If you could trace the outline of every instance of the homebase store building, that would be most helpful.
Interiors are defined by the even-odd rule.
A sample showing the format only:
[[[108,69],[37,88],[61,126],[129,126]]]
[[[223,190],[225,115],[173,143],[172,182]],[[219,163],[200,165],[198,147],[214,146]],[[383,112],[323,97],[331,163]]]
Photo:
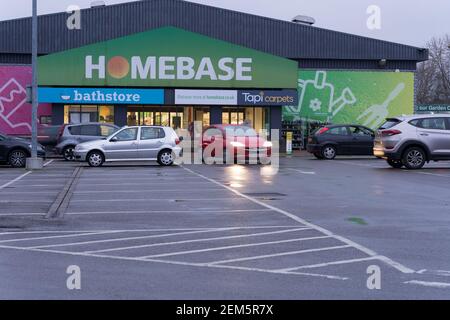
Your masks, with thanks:
[[[162,125],[188,129],[194,121],[201,121],[205,127],[212,124],[249,124],[256,129],[282,129],[282,124],[287,125],[305,120],[338,123],[359,123],[375,128],[385,117],[414,112],[414,74],[417,62],[427,60],[428,52],[424,49],[278,20],[177,0],[148,0],[81,10],[81,29],[71,29],[66,26],[71,14],[59,13],[39,17],[39,119],[42,125],[99,121],[124,125]],[[27,135],[30,128],[31,109],[26,100],[25,88],[31,83],[31,73],[24,73],[31,64],[31,18],[25,18],[0,22],[0,131],[11,134]]]

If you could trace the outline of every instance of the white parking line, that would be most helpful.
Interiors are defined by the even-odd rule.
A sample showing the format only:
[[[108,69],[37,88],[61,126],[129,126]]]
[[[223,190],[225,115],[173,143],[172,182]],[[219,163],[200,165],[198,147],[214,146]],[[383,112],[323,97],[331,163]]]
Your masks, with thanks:
[[[433,282],[414,280],[410,280],[412,281],[407,281],[403,283],[408,284],[412,284],[424,286],[429,287],[439,288],[443,289],[450,288],[450,283],[438,282]]]
[[[84,202],[83,203],[87,201],[92,202],[122,202],[127,200],[131,200],[134,202],[160,201],[176,202],[179,201],[190,202],[195,201],[199,202],[206,201],[222,201],[227,200],[229,201],[236,200],[236,198],[229,198],[231,197],[225,198],[183,198],[179,199],[171,198],[137,198],[133,197],[132,199],[93,199],[85,200],[87,199],[77,200],[71,200],[71,203],[82,202]]]
[[[111,242],[147,239],[165,237],[175,236],[180,235],[185,235],[203,233],[223,231],[233,230],[239,228],[231,228],[227,229],[214,229],[195,231],[183,232],[158,235],[143,236],[135,237],[122,238],[118,238],[99,240],[87,241],[83,242],[67,243],[57,244],[38,246],[33,246],[28,248],[39,249],[53,247],[76,246],[80,245],[93,244]]]
[[[24,238],[16,239],[0,240],[0,243],[17,242],[21,241],[38,240],[55,239],[71,237],[86,236],[105,234],[116,233],[116,231],[103,231],[105,232],[90,233],[74,234],[66,235],[50,236],[40,237]]]
[[[363,252],[370,256],[380,256],[376,252],[361,245],[356,243],[353,241],[344,237],[336,235],[332,232],[326,229],[311,223],[291,213],[258,200],[250,196],[244,194],[237,190],[205,176],[185,167],[182,167],[187,171],[204,179],[214,184],[221,186],[226,189],[261,206],[272,210],[290,218],[295,221],[325,234],[326,235],[331,236],[342,242],[347,244],[358,250]],[[390,259],[386,257],[384,257],[383,261],[403,273],[414,273],[415,271],[411,269],[406,267],[401,264]]]
[[[0,190],[4,189],[18,181],[19,181],[30,174],[34,172],[33,171],[29,171],[25,173],[14,179],[7,183],[0,186]],[[44,167],[46,167],[51,164],[54,160],[51,160],[43,164]]]
[[[7,183],[0,186],[0,190],[4,189],[25,177],[32,173],[32,171],[29,171],[25,173],[14,179]]]
[[[208,252],[242,248],[260,246],[276,244],[288,243],[306,241],[322,239],[331,238],[327,236],[319,236],[317,237],[301,238],[284,240],[256,243],[238,245],[230,246],[216,247],[204,249],[192,250],[186,251],[172,252],[161,254],[139,257],[144,259],[155,258],[165,257],[172,256],[190,254]]]
[[[243,209],[241,210],[237,209],[223,210],[198,209],[194,210],[154,210],[132,211],[108,211],[86,212],[69,212],[64,215],[90,215],[113,214],[143,214],[164,213],[168,213],[166,214],[173,213],[236,213],[259,212],[268,212],[273,210],[265,209]]]
[[[129,193],[134,194],[138,193],[159,192],[185,192],[190,190],[188,188],[180,189],[173,188],[169,189],[164,189],[156,188],[154,189],[150,189],[128,190],[120,190],[120,193]],[[94,190],[90,191],[75,191],[74,194],[87,194],[106,193],[111,193],[114,191],[108,190]],[[220,188],[197,188],[194,190],[199,191],[207,192],[210,191],[221,191],[224,189]]]
[[[344,277],[323,274],[309,273],[294,272],[288,273],[283,273],[271,270],[252,268],[234,266],[218,265],[207,265],[199,263],[193,263],[177,261],[172,261],[152,259],[143,259],[131,257],[113,256],[94,254],[83,253],[77,252],[70,252],[53,250],[45,249],[38,249],[18,247],[10,246],[0,246],[0,248],[36,252],[68,255],[85,257],[92,258],[100,258],[113,260],[134,261],[149,263],[150,262],[160,263],[172,265],[184,266],[201,267],[223,269],[227,269],[236,270],[257,272],[274,274],[295,275],[305,276],[312,277],[318,277],[330,279],[335,280],[348,280],[348,278]]]
[[[231,263],[263,259],[277,257],[284,256],[300,254],[314,252],[318,252],[325,251],[342,249],[347,248],[352,248],[352,246],[348,245],[343,245],[339,246],[325,247],[320,248],[303,250],[284,252],[273,254],[254,256],[240,258],[234,259],[225,260],[209,262],[207,265],[214,265]]]
[[[310,265],[306,265],[290,268],[280,269],[276,270],[282,272],[287,272],[304,269],[315,268],[326,267],[334,265],[348,264],[352,263],[368,261],[375,260],[379,258],[375,256],[376,257],[370,257],[357,259],[353,259],[336,261],[329,262]]]
[[[197,228],[172,228],[166,229],[168,228],[160,229],[162,228],[152,229],[129,229],[107,230],[57,230],[51,231],[53,230],[31,231],[18,231],[4,232],[0,233],[0,235],[24,234],[51,233],[88,233],[111,232],[156,232],[167,231],[165,232],[172,231],[184,231],[205,230],[218,229],[216,228]],[[259,226],[237,227],[232,226],[228,227],[220,227],[227,229],[233,228],[246,229],[264,229],[287,228],[292,228],[292,226],[283,226],[278,225],[274,226]]]
[[[307,175],[315,175],[316,173],[317,172],[309,171],[303,171],[298,169],[288,168],[286,169],[292,171]]]
[[[249,234],[230,236],[226,236],[210,238],[206,238],[186,240],[181,241],[169,242],[165,242],[159,243],[134,246],[114,248],[101,250],[87,251],[84,253],[94,253],[119,251],[137,249],[147,248],[161,246],[173,245],[191,243],[203,242],[219,240],[237,239],[242,238],[250,237],[267,235],[280,234],[292,232],[305,230],[309,230],[311,228],[298,228],[294,229],[284,230],[278,231],[259,233]]]

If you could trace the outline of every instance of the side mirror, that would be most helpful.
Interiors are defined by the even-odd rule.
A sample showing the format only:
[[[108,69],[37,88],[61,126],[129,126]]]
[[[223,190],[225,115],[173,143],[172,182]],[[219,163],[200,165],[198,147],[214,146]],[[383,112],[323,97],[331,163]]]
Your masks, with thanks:
[[[114,137],[110,139],[110,142],[117,142],[118,140],[118,138],[116,137]]]

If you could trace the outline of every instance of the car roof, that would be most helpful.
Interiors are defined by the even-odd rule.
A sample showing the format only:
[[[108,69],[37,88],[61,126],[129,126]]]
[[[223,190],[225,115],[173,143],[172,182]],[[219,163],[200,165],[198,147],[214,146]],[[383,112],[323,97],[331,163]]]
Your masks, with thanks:
[[[109,123],[90,122],[85,122],[87,123],[70,124],[67,124],[67,126],[75,126],[92,125],[101,125],[112,126],[117,127],[117,125]]]
[[[450,118],[450,114],[416,114],[414,115],[404,115],[395,117],[391,117],[387,118],[387,120],[391,119],[395,119],[403,121],[406,121],[416,119],[436,118],[445,117]]]

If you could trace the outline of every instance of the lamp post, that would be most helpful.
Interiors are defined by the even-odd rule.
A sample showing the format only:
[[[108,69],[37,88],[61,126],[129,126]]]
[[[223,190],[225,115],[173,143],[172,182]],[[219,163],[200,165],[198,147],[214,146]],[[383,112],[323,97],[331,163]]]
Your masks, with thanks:
[[[31,158],[28,158],[26,164],[26,168],[30,170],[43,169],[43,160],[37,156],[37,122],[38,100],[38,96],[37,91],[38,87],[37,78],[37,66],[38,44],[38,34],[37,11],[37,0],[32,0],[32,91],[31,89],[32,97],[32,109],[31,124],[32,128],[31,137],[32,135],[31,144]]]

